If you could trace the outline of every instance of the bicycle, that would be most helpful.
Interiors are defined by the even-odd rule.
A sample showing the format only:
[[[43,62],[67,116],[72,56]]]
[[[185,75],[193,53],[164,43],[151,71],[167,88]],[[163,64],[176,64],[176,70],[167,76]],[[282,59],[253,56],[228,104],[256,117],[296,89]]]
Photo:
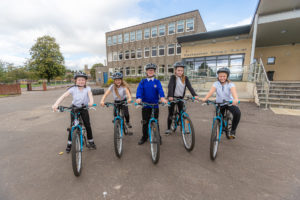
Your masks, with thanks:
[[[159,105],[160,104],[165,105],[169,105],[167,104],[160,103],[156,104],[151,104],[144,102],[140,103],[135,103],[135,106],[140,106],[145,107],[143,106],[148,106],[152,108],[151,115],[151,117],[148,124],[148,135],[150,143],[150,147],[152,162],[155,164],[157,164],[159,160],[160,156],[160,147],[161,141],[158,124],[157,118],[155,118],[154,110],[155,106]]]
[[[77,108],[73,106],[69,107],[61,106],[58,107],[59,112],[69,111],[74,117],[74,121],[72,123],[72,127],[67,129],[67,130],[71,132],[72,147],[71,149],[72,161],[72,165],[73,171],[75,176],[80,176],[82,169],[82,157],[83,147],[85,144],[87,148],[88,147],[86,135],[86,130],[84,126],[83,127],[83,122],[80,116],[80,109],[91,109],[86,105],[81,108]],[[98,106],[95,104],[93,104],[93,107]]]
[[[224,112],[224,116],[222,115],[221,110],[220,111],[221,106],[228,105],[228,106],[232,105],[232,101],[223,101],[223,103],[217,103],[214,101],[206,101],[206,105],[212,104],[215,106],[216,110],[216,115],[213,119],[212,131],[211,135],[210,146],[210,156],[211,160],[215,160],[217,156],[218,147],[221,139],[221,135],[225,132],[227,140],[232,138],[229,135],[230,132],[232,127],[232,121],[233,117],[231,111],[230,113],[227,108]],[[241,101],[237,102],[240,103],[240,102]]]
[[[119,158],[121,157],[123,150],[123,133],[126,135],[132,135],[131,131],[130,133],[127,126],[125,122],[124,124],[124,116],[123,109],[120,107],[124,106],[129,105],[125,100],[124,102],[116,103],[107,102],[103,104],[107,107],[112,106],[113,106],[115,110],[116,114],[116,118],[115,116],[113,121],[114,125],[114,147],[116,156]],[[120,113],[119,111],[121,111],[121,115]]]
[[[173,101],[169,101],[169,103],[175,103],[175,107],[173,117],[172,115],[171,129],[174,133],[179,125],[181,129],[181,131],[182,137],[185,149],[190,152],[191,151],[193,150],[195,143],[195,133],[194,129],[193,124],[189,116],[186,112],[186,102],[190,100],[195,101],[195,98],[193,97],[187,97],[186,99],[176,98],[175,97]],[[183,109],[179,112],[178,104],[179,102],[183,102]]]

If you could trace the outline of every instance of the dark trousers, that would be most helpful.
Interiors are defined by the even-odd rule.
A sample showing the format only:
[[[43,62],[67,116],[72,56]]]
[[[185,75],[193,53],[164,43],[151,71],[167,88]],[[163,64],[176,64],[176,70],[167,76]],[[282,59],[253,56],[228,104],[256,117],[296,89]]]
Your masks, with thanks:
[[[177,103],[178,109],[179,114],[183,109],[184,102],[180,101],[176,103],[171,103],[170,107],[168,109],[169,113],[168,111],[168,115],[167,126],[169,130],[172,122],[172,117],[174,113],[174,110]]]
[[[117,109],[120,116],[120,112],[122,108],[122,110],[126,121],[126,123],[130,122],[130,119],[128,107],[127,105],[116,105],[118,106],[114,107],[114,117],[118,116],[117,115],[117,111],[116,113]],[[115,101],[115,103],[119,103],[124,101],[128,101],[126,99],[122,101]]]
[[[79,109],[78,111],[78,109],[75,111],[73,110],[72,112],[76,112],[78,113],[79,111],[80,115],[80,116],[83,122],[87,132],[87,136],[88,140],[92,140],[93,138],[92,131],[90,123],[89,113],[88,110],[84,109]],[[74,117],[71,113],[71,126],[72,128],[72,124],[74,120]],[[68,140],[71,141],[71,130],[69,133]]]
[[[231,112],[233,116],[232,125],[232,131],[235,131],[239,123],[241,117],[241,113],[239,107],[233,105],[231,106],[222,106],[220,110],[223,116],[224,116],[225,110],[226,109],[230,111],[228,112]]]
[[[148,138],[148,125],[150,118],[151,120],[152,108],[142,108],[142,114],[143,130],[143,136],[144,138]],[[154,108],[154,116],[157,120],[158,123],[159,121],[158,122],[159,113],[159,108]],[[158,129],[159,131],[159,127],[158,125]]]

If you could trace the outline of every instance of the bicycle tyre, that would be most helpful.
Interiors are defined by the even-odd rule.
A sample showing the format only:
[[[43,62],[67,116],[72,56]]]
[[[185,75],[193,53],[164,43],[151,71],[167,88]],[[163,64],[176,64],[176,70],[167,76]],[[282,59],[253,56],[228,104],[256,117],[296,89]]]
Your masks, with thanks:
[[[153,164],[157,164],[159,160],[160,156],[160,137],[158,128],[157,123],[153,122],[152,121],[150,126],[151,128],[151,137],[150,146],[151,156]]]
[[[122,144],[121,130],[122,132],[121,127],[121,122],[118,118],[115,122],[114,127],[114,147],[116,156],[119,158],[122,156],[123,147],[122,146],[123,142]]]
[[[233,116],[232,113],[229,111],[227,111],[227,114],[226,119],[227,123],[226,132],[225,131],[226,135],[227,140],[228,139],[232,139],[229,135],[230,131],[231,133],[232,125]]]
[[[75,176],[80,176],[82,169],[82,155],[81,146],[80,131],[81,130],[77,129],[73,131],[72,146],[71,150],[72,158],[72,165],[73,171]]]
[[[189,152],[193,150],[195,143],[195,133],[192,121],[191,120],[188,116],[184,116],[183,118],[183,122],[184,122],[181,127],[181,131],[183,142],[185,149]],[[186,123],[187,121],[187,127],[186,125],[185,121]],[[184,133],[183,131],[184,129]],[[187,130],[189,131],[186,131]]]
[[[212,130],[210,144],[210,156],[211,160],[215,160],[217,156],[217,154],[219,143],[219,136],[220,126],[220,122],[219,120],[215,120]]]
[[[177,128],[176,123],[177,115],[173,115],[172,118],[171,127],[170,127],[172,132],[174,133],[175,132]]]

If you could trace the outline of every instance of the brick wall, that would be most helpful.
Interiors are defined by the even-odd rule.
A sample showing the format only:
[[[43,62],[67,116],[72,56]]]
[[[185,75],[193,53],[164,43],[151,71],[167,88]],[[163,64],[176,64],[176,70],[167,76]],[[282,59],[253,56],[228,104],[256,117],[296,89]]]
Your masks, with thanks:
[[[20,84],[0,84],[0,95],[6,95],[17,94],[21,94],[21,89]]]

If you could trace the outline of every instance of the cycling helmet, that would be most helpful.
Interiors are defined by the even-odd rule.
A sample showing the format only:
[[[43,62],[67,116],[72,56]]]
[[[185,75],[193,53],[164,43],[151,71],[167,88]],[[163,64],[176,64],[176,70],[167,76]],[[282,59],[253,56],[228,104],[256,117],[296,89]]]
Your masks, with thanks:
[[[181,67],[185,68],[186,67],[184,63],[185,62],[180,61],[178,62],[177,62],[172,66],[176,69],[177,67]]]
[[[156,64],[150,63],[146,65],[145,64],[145,68],[146,72],[148,69],[152,69],[156,70],[157,66]]]
[[[123,74],[119,72],[114,73],[112,74],[112,78],[113,80],[118,79],[122,79],[123,78]]]
[[[218,73],[223,72],[227,74],[227,77],[229,77],[230,73],[230,69],[226,67],[221,67],[223,68],[218,69],[217,74],[220,74]]]
[[[78,72],[74,74],[74,79],[77,79],[78,77],[82,77],[86,79],[88,79],[88,77],[85,73],[81,72]]]

